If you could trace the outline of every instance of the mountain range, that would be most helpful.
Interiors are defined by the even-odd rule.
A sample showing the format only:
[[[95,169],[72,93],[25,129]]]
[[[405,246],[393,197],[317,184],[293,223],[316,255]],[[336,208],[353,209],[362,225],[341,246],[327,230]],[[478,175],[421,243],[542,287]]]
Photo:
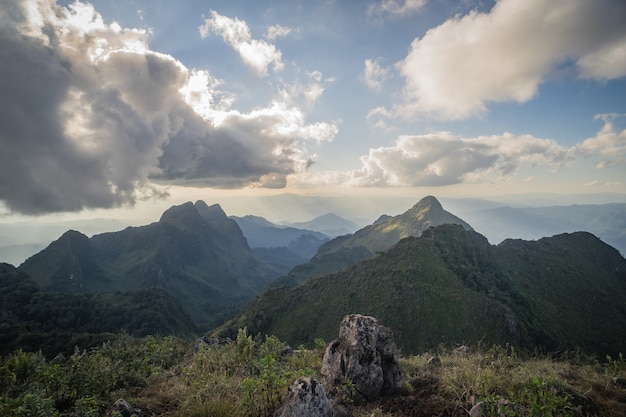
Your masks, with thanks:
[[[233,336],[238,328],[247,328],[251,334],[272,334],[295,345],[312,343],[314,338],[333,339],[343,315],[356,312],[374,316],[391,328],[400,348],[406,353],[418,353],[445,345],[507,344],[528,350],[541,349],[548,351],[580,349],[600,355],[617,354],[626,350],[626,260],[613,248],[587,232],[557,235],[535,241],[507,240],[494,247],[483,236],[459,225],[447,224],[428,229],[419,237],[407,237],[390,249],[341,271],[312,278],[297,287],[284,286],[265,290],[245,312],[216,331],[216,336]]]
[[[446,211],[435,197],[428,196],[423,198],[406,212],[396,216],[389,216],[383,215],[372,224],[357,231],[353,234],[338,237],[320,246],[318,252],[308,263],[294,267],[287,275],[275,281],[272,286],[288,285],[295,286],[300,284],[312,277],[335,272],[370,258],[378,252],[391,248],[403,238],[411,236],[420,236],[422,232],[430,227],[445,224],[458,224],[467,229],[471,229],[471,226],[456,216]]]
[[[253,251],[262,259],[282,274],[286,273],[296,265],[306,263],[317,251],[320,245],[329,240],[330,236],[316,230],[278,225],[270,222],[263,217],[249,215],[241,217],[230,216],[239,226]],[[336,217],[336,221],[342,224],[349,224],[349,222]],[[316,225],[315,220],[310,224]]]
[[[465,210],[462,216],[493,243],[498,243],[508,238],[535,239],[565,232],[587,231],[599,237],[605,242],[618,249],[622,254],[626,254],[626,203],[613,203],[609,204],[584,204],[564,206],[522,207],[501,206],[485,208],[478,210]]]
[[[42,251],[25,261],[18,269],[31,277],[42,289],[64,292],[98,292],[125,291],[156,286],[164,289],[181,302],[196,321],[205,327],[220,321],[259,293],[278,273],[252,252],[236,222],[228,218],[219,205],[209,206],[201,201],[173,207],[164,212],[159,221],[146,226],[127,228],[121,231],[95,235],[90,238],[76,231],[68,231]]]
[[[229,218],[219,205],[208,206],[204,201],[190,202],[167,209],[156,223],[91,236],[69,230],[10,274],[12,279],[31,280],[42,298],[63,302],[53,294],[98,295],[98,303],[111,304],[111,299],[134,299],[136,291],[149,291],[140,298],[156,300],[174,313],[180,305],[202,330],[219,327],[215,335],[234,336],[238,327],[247,327],[251,333],[273,334],[293,344],[310,343],[315,337],[332,338],[343,315],[355,312],[374,315],[393,329],[403,351],[414,352],[444,344],[475,343],[507,343],[524,348],[565,349],[580,347],[599,354],[616,353],[626,339],[625,275],[626,262],[619,252],[587,232],[561,234],[532,241],[509,239],[495,246],[462,219],[445,210],[436,198],[428,195],[404,213],[395,216],[383,215],[360,231],[331,238],[314,229],[337,221],[336,216],[326,216],[310,229],[276,225],[260,217],[249,216]],[[189,331],[189,326],[179,313],[172,314],[184,333]],[[163,330],[177,325],[164,318]],[[134,307],[123,317],[136,317]],[[122,300],[119,309],[124,312],[128,302]],[[269,239],[256,241],[251,249],[253,237]],[[313,257],[311,248],[319,246]],[[82,324],[75,329],[90,329]],[[7,312],[4,303],[0,313]]]

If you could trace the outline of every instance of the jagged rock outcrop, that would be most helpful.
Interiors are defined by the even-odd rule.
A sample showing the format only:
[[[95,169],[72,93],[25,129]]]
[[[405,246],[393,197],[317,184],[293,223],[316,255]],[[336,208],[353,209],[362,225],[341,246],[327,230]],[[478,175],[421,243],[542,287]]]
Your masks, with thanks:
[[[330,402],[322,385],[316,379],[305,377],[299,377],[290,388],[284,404],[274,415],[276,417],[333,417],[333,413]]]
[[[355,391],[352,399],[357,403],[371,401],[402,386],[402,376],[399,369],[397,355],[397,348],[391,330],[378,324],[377,318],[356,314],[344,316],[339,331],[339,337],[328,345],[324,355],[321,371],[324,378],[323,382],[326,389],[329,393],[337,392],[337,387],[343,387],[349,380]]]

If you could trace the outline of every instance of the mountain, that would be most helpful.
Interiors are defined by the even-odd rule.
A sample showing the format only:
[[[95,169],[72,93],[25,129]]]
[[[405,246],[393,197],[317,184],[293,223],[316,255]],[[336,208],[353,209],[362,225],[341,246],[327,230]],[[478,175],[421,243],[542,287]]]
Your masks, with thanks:
[[[306,264],[297,266],[286,275],[275,281],[273,285],[298,285],[313,276],[335,272],[369,258],[379,252],[390,248],[403,238],[411,236],[417,237],[430,227],[445,224],[458,224],[468,230],[473,229],[466,222],[445,210],[435,197],[429,196],[423,198],[409,210],[397,216],[382,216],[372,224],[361,229],[351,235],[340,236],[322,245],[315,256]]]
[[[330,238],[326,235],[316,231],[293,227],[281,226],[271,223],[263,217],[248,215],[243,217],[231,216],[241,229],[253,251],[262,259],[273,267],[281,274],[285,274],[297,265],[305,263],[315,254],[320,246]]]
[[[312,343],[315,337],[332,340],[342,317],[350,312],[373,315],[392,329],[399,347],[407,354],[436,349],[438,345],[479,344],[486,345],[507,343],[524,349],[567,350],[579,348],[586,352],[613,355],[626,350],[626,261],[616,250],[589,233],[563,234],[535,241],[507,240],[496,246],[491,246],[485,237],[460,225],[446,224],[425,230],[421,237],[406,237],[390,249],[342,271],[310,279],[296,288],[286,286],[265,290],[242,315],[218,329],[217,335],[235,335],[236,329],[246,327],[251,334],[272,334],[296,347],[301,343]]]
[[[324,241],[328,239],[328,235],[308,229],[276,225],[261,217],[248,215],[242,217],[230,216],[238,225],[247,239],[251,248],[263,247],[264,248],[287,247],[295,240],[304,235],[309,235],[313,236],[319,240]]]
[[[423,198],[411,208],[402,214],[392,217],[381,217],[373,224],[357,231],[353,235],[347,236],[343,239],[336,239],[322,246],[318,254],[322,255],[338,251],[346,248],[365,247],[373,254],[379,251],[388,249],[403,238],[411,236],[417,237],[430,227],[445,224],[458,224],[469,230],[471,226],[456,216],[444,210],[439,201],[434,196],[428,196]]]
[[[123,229],[127,224],[115,219],[105,219],[97,218],[93,219],[53,222],[42,222],[38,221],[33,223],[25,222],[9,223],[0,223],[0,242],[3,244],[0,247],[0,261],[9,263],[15,265],[20,265],[24,260],[45,248],[55,239],[68,230],[81,230],[84,234],[89,235],[110,231]]]
[[[97,345],[111,338],[112,333],[124,332],[137,337],[158,334],[174,335],[188,337],[197,334],[197,329],[191,318],[178,301],[162,289],[152,287],[126,292],[89,294],[81,293],[62,293],[50,291],[42,291],[36,283],[24,273],[9,264],[0,264],[0,354],[8,354],[18,348],[28,351],[42,350],[46,355],[55,356],[60,352],[71,354],[78,343],[83,348]]]
[[[531,207],[521,207],[501,206],[475,210],[467,210],[463,215],[475,228],[485,234],[491,242],[497,243],[507,238],[537,239],[554,234],[584,230],[592,233],[619,250],[626,255],[626,204],[618,203],[610,204],[590,204],[563,206]]]
[[[356,224],[333,213],[328,213],[317,217],[310,221],[291,223],[291,226],[298,228],[314,230],[323,233],[328,236],[334,237],[353,233],[360,228]]]
[[[320,247],[328,239],[322,240],[311,234],[300,235],[300,236],[289,243],[288,247],[273,247],[269,248],[263,247],[257,247],[252,249],[254,253],[258,255],[263,260],[273,267],[274,269],[282,274],[286,274],[296,266],[307,263]]]
[[[29,243],[8,245],[0,247],[0,260],[3,262],[14,265],[19,265],[26,259],[45,248],[50,242],[44,243]]]
[[[164,289],[182,303],[194,319],[206,327],[218,322],[257,295],[278,273],[252,252],[241,230],[235,221],[228,218],[219,205],[209,206],[201,200],[194,204],[190,202],[172,207],[163,213],[159,221],[145,226],[127,228],[121,231],[98,234],[90,238],[76,231],[68,231],[44,250],[25,261],[18,269],[33,278],[43,290],[52,290],[64,292],[103,292],[135,290],[152,286]]]

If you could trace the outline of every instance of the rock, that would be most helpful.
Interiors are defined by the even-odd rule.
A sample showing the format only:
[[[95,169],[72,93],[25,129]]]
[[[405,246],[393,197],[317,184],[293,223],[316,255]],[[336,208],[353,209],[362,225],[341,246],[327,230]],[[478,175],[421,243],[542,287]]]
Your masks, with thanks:
[[[399,370],[396,347],[391,330],[378,324],[375,317],[352,314],[344,317],[340,326],[339,337],[328,345],[324,355],[321,371],[325,388],[329,392],[335,392],[345,387],[347,382],[351,382],[350,386],[355,391],[352,399],[357,403],[364,401],[371,401],[402,386],[402,376]]]
[[[299,377],[290,388],[284,404],[274,415],[276,417],[333,417],[331,405],[323,387],[317,380],[306,377]]]
[[[469,412],[470,417],[481,417],[486,416],[486,412],[487,408],[484,402],[479,402],[472,407]]]
[[[399,388],[401,388],[403,384],[402,375],[399,368],[397,347],[393,338],[393,333],[391,329],[383,326],[378,326],[379,332],[376,347],[378,353],[379,351],[381,358],[381,366],[383,374],[383,385],[381,390],[381,394],[388,394]]]
[[[139,417],[143,416],[141,409],[135,408],[130,405],[123,399],[118,399],[114,404],[109,413],[109,416],[115,416],[117,411],[122,417],[133,417],[131,416]]]

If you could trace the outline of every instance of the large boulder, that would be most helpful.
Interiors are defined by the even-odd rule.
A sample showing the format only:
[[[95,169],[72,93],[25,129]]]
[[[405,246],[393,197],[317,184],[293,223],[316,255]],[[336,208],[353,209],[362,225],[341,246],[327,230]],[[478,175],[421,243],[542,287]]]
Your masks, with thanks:
[[[397,349],[391,329],[379,325],[376,318],[357,314],[344,316],[339,331],[339,337],[328,345],[324,355],[321,372],[325,388],[329,392],[341,391],[343,387],[354,391],[352,399],[356,402],[371,401],[402,386],[402,376],[398,366]]]
[[[315,379],[304,377],[300,377],[294,383],[290,389],[284,404],[274,415],[276,417],[333,417],[333,412],[328,398],[322,385]]]

